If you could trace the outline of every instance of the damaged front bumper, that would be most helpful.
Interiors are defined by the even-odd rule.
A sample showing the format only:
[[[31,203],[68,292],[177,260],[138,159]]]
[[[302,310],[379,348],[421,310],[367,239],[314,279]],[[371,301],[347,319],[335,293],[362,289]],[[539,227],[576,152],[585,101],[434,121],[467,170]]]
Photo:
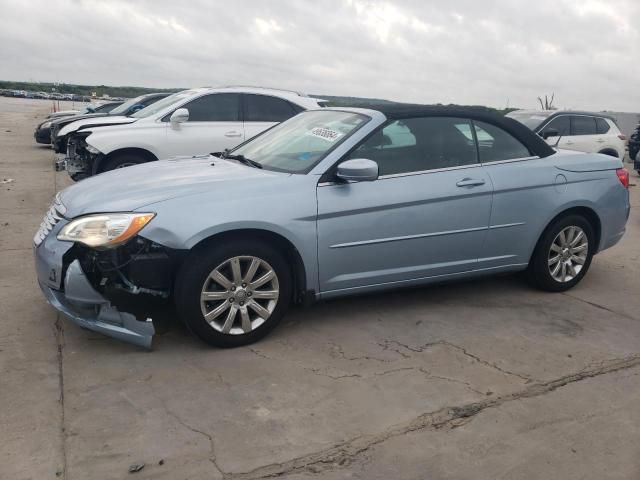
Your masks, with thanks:
[[[75,260],[67,269],[64,281],[64,291],[56,290],[44,284],[39,279],[39,284],[48,302],[57,310],[78,326],[133,344],[149,349],[152,345],[152,339],[155,332],[151,318],[141,322],[132,314],[118,311],[107,299],[102,296],[93,288],[81,269],[79,261]]]
[[[67,141],[66,157],[62,160],[58,160],[55,165],[56,171],[66,170],[74,180],[83,178],[95,174],[95,167],[102,154],[94,154],[88,151],[85,139],[89,134],[77,134],[69,137]]]
[[[65,171],[66,169],[66,157],[62,157],[57,156],[57,157],[54,164],[55,171]]]
[[[77,258],[73,243],[60,241],[56,239],[58,233],[67,222],[53,206],[34,239],[34,255],[38,282],[48,302],[57,310],[79,326],[126,342],[150,349],[155,331],[151,318],[126,312],[116,308],[106,295],[98,291],[83,269],[80,258]]]

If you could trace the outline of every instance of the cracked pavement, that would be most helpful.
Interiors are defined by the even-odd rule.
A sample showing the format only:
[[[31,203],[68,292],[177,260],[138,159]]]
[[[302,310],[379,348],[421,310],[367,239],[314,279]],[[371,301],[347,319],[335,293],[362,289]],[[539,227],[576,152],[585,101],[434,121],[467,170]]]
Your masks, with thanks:
[[[0,479],[119,479],[127,477],[162,479],[358,478],[403,479],[428,478],[591,479],[640,477],[640,223],[638,187],[632,187],[632,211],[627,234],[620,245],[597,256],[586,279],[566,295],[533,291],[517,275],[337,300],[291,311],[277,330],[261,343],[235,350],[214,350],[202,344],[171,318],[160,319],[153,353],[78,328],[57,316],[40,295],[32,269],[30,241],[55,191],[70,183],[65,172],[53,173],[51,149],[34,145],[32,129],[50,105],[44,101],[0,98],[0,177],[16,180],[0,187],[0,432]],[[131,464],[146,464],[140,472],[128,474]],[[631,183],[640,183],[634,172]]]

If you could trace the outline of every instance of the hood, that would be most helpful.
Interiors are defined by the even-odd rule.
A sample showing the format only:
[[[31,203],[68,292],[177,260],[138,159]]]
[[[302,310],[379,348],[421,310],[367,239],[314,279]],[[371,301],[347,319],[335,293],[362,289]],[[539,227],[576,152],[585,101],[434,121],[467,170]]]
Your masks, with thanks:
[[[123,124],[134,123],[138,119],[124,116],[116,116],[106,115],[98,118],[91,117],[71,122],[58,131],[57,136],[63,136],[81,129],[90,127]]]
[[[90,114],[78,114],[70,116],[66,116],[61,118],[57,118],[53,119],[52,123],[57,125],[61,127],[75,121],[81,120],[87,118],[94,118],[108,115],[105,113],[92,113]]]
[[[82,112],[78,110],[66,110],[64,111],[52,112],[45,117],[48,119],[57,119],[63,117],[81,115]]]
[[[290,174],[258,169],[229,160],[224,160],[210,156],[202,156],[158,161],[111,171],[85,179],[69,187],[61,192],[60,199],[67,210],[66,217],[71,218],[90,213],[117,212],[134,211],[161,201],[207,192],[214,192],[220,195],[222,190],[244,190],[292,176]]]

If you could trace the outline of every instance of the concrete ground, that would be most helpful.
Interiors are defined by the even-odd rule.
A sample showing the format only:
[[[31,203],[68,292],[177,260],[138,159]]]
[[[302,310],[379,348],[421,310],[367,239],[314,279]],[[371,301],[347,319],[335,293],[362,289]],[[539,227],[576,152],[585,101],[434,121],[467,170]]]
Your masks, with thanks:
[[[515,275],[334,301],[290,312],[281,326],[266,339],[248,348],[213,350],[192,337],[178,322],[170,322],[156,339],[153,353],[80,329],[56,315],[36,286],[32,265],[31,239],[55,192],[70,183],[66,173],[53,173],[53,151],[33,143],[32,130],[51,104],[45,101],[0,98],[0,183],[0,208],[0,479],[156,479],[360,478],[365,479],[631,479],[640,477],[640,191],[631,187],[633,210],[622,244],[597,256],[583,283],[565,295],[534,291]],[[135,474],[128,471],[135,464],[145,467]]]

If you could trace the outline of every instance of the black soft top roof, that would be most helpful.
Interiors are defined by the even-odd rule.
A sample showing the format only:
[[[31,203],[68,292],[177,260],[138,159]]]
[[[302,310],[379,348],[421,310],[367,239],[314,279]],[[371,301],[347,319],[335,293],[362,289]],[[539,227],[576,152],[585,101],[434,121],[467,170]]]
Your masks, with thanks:
[[[543,139],[521,123],[511,118],[474,108],[420,105],[416,104],[377,104],[364,107],[381,112],[390,120],[396,120],[419,117],[432,116],[468,118],[492,124],[508,132],[524,144],[532,154],[542,158],[554,154],[555,150],[548,145]]]

